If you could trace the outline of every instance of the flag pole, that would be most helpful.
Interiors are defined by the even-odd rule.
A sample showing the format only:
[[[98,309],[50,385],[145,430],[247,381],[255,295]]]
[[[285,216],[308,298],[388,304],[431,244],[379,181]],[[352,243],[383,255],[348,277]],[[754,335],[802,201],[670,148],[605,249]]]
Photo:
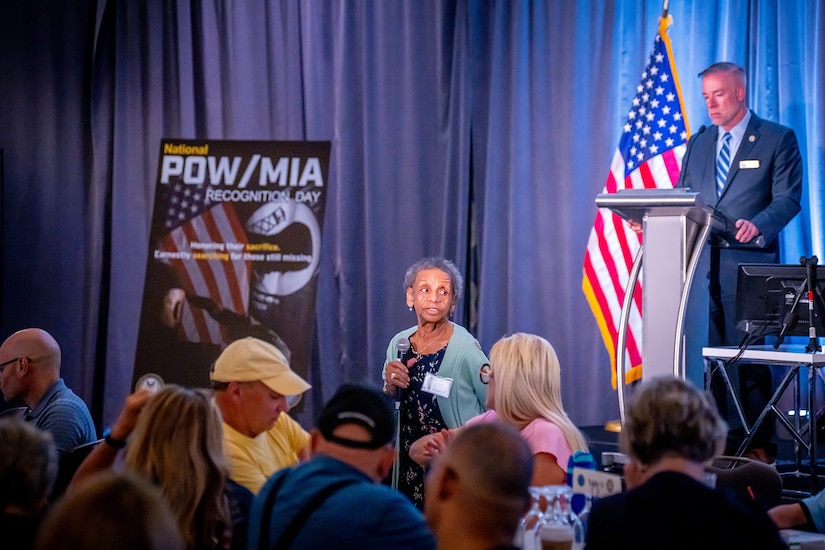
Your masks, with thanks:
[[[612,161],[605,186],[605,192],[644,187],[670,188],[678,181],[681,155],[690,134],[673,53],[668,32],[673,16],[669,14],[669,0],[664,0],[663,11],[658,23],[653,51],[637,88],[637,94]],[[603,339],[610,355],[614,387],[640,379],[642,371],[641,303],[634,298],[634,310],[631,316],[631,333],[626,350],[617,350],[617,334],[615,314],[619,311],[625,297],[620,287],[621,281],[631,269],[628,259],[634,256],[640,243],[627,234],[627,229],[618,217],[604,213],[600,210],[590,234],[584,264],[582,289],[593,312]],[[620,353],[628,353],[631,367],[627,372],[624,380],[617,380],[616,359]],[[645,125],[648,115],[653,115],[653,121],[668,132],[653,131],[646,132]]]

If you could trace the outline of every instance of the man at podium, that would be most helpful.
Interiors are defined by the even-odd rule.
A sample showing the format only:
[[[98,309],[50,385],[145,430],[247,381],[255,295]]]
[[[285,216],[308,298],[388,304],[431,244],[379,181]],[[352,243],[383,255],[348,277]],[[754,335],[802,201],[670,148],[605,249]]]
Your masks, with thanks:
[[[778,233],[799,213],[802,187],[802,162],[795,134],[790,128],[762,119],[747,108],[746,101],[746,76],[742,68],[728,61],[712,65],[700,73],[703,95],[712,126],[702,126],[689,141],[677,187],[689,188],[700,193],[706,203],[715,207],[728,221],[728,239],[721,239],[718,234],[711,241],[710,269],[709,346],[740,345],[747,334],[736,328],[736,289],[738,265],[742,263],[779,263]],[[740,371],[740,394],[749,422],[755,420],[770,397],[772,388],[769,368],[746,365]],[[721,413],[726,414],[725,388],[720,384],[722,393],[714,391]],[[772,435],[769,423],[764,423],[756,439],[769,439]]]

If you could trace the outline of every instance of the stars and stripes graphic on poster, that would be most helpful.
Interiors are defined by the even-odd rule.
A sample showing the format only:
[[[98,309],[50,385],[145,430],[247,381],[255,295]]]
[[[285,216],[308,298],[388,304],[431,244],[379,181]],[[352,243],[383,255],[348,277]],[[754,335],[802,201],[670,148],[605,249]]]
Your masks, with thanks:
[[[185,339],[194,342],[208,342],[222,346],[230,343],[232,339],[227,328],[214,319],[206,310],[210,308],[229,310],[242,316],[246,316],[249,296],[250,262],[242,260],[232,260],[225,243],[243,244],[249,241],[231,203],[206,204],[202,187],[173,182],[168,189],[165,203],[167,207],[164,224],[168,232],[159,240],[158,249],[169,252],[190,252],[193,256],[189,259],[179,258],[164,260],[171,265],[178,275],[190,299],[185,302],[181,314],[181,330]],[[200,305],[209,304],[207,308],[195,306],[192,301],[197,301]]]
[[[673,18],[665,15],[660,20],[652,54],[644,70],[622,132],[618,148],[615,152],[603,193],[614,193],[621,189],[640,188],[671,188],[677,183],[689,131],[667,30]],[[621,218],[607,209],[600,209],[589,237],[584,262],[582,287],[611,358],[613,388],[617,387],[616,368],[618,325],[627,283],[635,256],[640,247],[641,239]],[[642,367],[642,278],[633,291],[626,347],[626,383],[640,379]]]

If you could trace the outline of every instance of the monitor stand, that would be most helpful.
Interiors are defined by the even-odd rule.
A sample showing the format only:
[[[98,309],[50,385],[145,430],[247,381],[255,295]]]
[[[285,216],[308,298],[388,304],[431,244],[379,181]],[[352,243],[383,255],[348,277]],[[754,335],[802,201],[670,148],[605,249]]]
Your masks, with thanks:
[[[818,342],[815,319],[817,307],[820,318],[825,314],[825,307],[823,307],[823,298],[817,286],[816,269],[818,258],[815,254],[809,258],[802,256],[799,263],[806,268],[806,277],[800,288],[796,290],[796,294],[790,310],[785,315],[781,329],[773,346],[775,350],[783,343],[786,333],[794,324],[802,295],[807,293],[808,301],[809,341],[806,349],[806,353],[815,353],[820,351],[821,347]]]

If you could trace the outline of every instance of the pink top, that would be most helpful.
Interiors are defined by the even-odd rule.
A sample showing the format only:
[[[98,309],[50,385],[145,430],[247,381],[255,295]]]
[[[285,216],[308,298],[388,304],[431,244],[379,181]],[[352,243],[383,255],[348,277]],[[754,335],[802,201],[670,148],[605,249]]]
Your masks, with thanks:
[[[557,464],[563,471],[567,471],[568,460],[572,454],[572,450],[560,429],[553,423],[543,418],[537,418],[521,430],[521,434],[528,443],[534,455],[540,453],[546,453],[554,456]],[[477,423],[501,421],[494,410],[489,410],[465,422],[466,427]]]

